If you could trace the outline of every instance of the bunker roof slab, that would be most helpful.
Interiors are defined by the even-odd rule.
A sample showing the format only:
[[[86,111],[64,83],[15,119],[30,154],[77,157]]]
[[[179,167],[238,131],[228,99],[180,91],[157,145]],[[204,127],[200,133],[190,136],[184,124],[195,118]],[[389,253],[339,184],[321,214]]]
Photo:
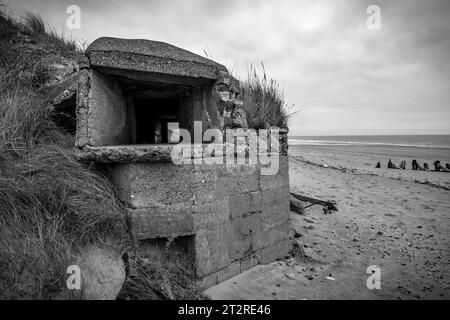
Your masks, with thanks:
[[[125,39],[106,37],[101,37],[93,42],[86,50],[86,54],[92,67],[103,68],[106,70],[121,70],[131,72],[160,74],[161,75],[196,78],[215,80],[219,77],[219,71],[228,72],[224,66],[213,61],[172,45],[162,42],[139,39]]]

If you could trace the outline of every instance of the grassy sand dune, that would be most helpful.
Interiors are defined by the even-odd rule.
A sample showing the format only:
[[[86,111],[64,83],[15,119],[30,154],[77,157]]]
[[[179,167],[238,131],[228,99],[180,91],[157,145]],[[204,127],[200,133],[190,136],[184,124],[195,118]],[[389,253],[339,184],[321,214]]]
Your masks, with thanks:
[[[90,243],[100,244],[107,243],[122,251],[126,234],[122,210],[109,181],[93,168],[81,164],[76,161],[72,151],[74,137],[55,125],[46,105],[46,97],[39,92],[46,64],[65,59],[75,59],[80,52],[73,41],[67,40],[46,28],[41,18],[29,14],[20,21],[1,12],[0,19],[1,38],[0,43],[0,231],[0,298],[6,299],[29,298],[48,299],[56,297],[65,287],[67,266],[75,263],[81,248]],[[71,298],[80,298],[75,293]]]

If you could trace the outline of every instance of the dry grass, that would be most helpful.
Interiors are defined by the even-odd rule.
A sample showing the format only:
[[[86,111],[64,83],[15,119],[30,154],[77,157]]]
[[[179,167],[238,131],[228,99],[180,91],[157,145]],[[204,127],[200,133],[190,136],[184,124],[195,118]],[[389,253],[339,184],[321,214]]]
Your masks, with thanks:
[[[267,129],[270,127],[275,126],[280,128],[287,129],[290,117],[294,114],[287,105],[284,100],[284,95],[277,82],[267,76],[263,64],[261,76],[252,64],[248,70],[247,79],[241,82],[241,96],[243,101],[249,127],[255,129]]]
[[[8,298],[52,298],[64,288],[66,267],[74,263],[74,256],[80,248],[89,243],[100,243],[110,238],[121,239],[125,234],[123,216],[114,192],[108,181],[76,161],[70,152],[55,146],[40,146],[29,150],[28,154],[19,158],[6,154],[0,160],[0,253],[1,269],[0,292]]]
[[[107,180],[93,170],[76,161],[72,153],[73,137],[60,132],[45,111],[43,100],[34,92],[32,86],[19,83],[15,86],[5,85],[10,80],[4,74],[0,79],[0,254],[0,298],[6,299],[27,298],[53,298],[65,287],[66,267],[72,264],[79,249],[88,242],[98,243],[107,238],[121,239],[126,235],[122,212],[112,187]]]
[[[136,249],[130,253],[129,258],[130,274],[125,283],[120,296],[121,299],[144,300],[196,300],[202,298],[195,285],[195,275],[190,260],[185,255],[179,254],[173,254],[168,251],[165,260],[161,262],[148,261],[148,259],[144,259],[140,256],[139,251]]]
[[[4,4],[0,3],[0,41],[4,41],[9,39],[14,36],[17,32],[17,27],[14,21],[4,12],[5,8]]]
[[[82,247],[89,243],[100,244],[113,241],[118,249],[127,244],[124,216],[114,190],[108,180],[95,170],[76,161],[72,151],[74,137],[63,133],[56,127],[45,108],[44,98],[37,94],[33,80],[36,64],[49,54],[73,56],[77,54],[74,47],[46,30],[41,18],[28,15],[24,22],[27,27],[0,13],[0,30],[7,30],[10,35],[0,38],[0,227],[0,299],[30,298],[37,299],[54,299],[65,287],[67,267],[75,262],[76,257]],[[29,34],[32,44],[16,37],[25,30]]]
[[[0,148],[4,151],[12,151],[16,153],[23,151],[38,143],[60,142],[65,138],[57,129],[55,125],[50,119],[50,117],[44,106],[43,100],[28,86],[17,85],[13,86],[6,83],[8,80],[6,76],[0,76]]]
[[[27,13],[22,19],[18,26],[21,31],[26,34],[33,36],[36,41],[42,44],[43,43],[48,46],[52,46],[59,50],[59,54],[70,54],[74,52],[81,51],[80,46],[78,45],[76,40],[72,39],[60,34],[54,30],[50,29],[46,27],[45,23],[41,17],[31,13]]]
[[[25,30],[32,34],[42,34],[46,33],[46,27],[44,22],[42,18],[41,17],[31,13],[28,13],[24,16],[23,21],[23,26]]]
[[[42,82],[42,76],[41,72],[45,70],[45,64],[52,63],[57,63],[62,59],[76,60],[77,56],[82,53],[81,48],[74,39],[69,39],[53,30],[47,29],[42,19],[38,16],[29,13],[20,19],[13,18],[5,13],[0,5],[0,39],[0,69],[2,76],[6,75],[8,82],[3,79],[3,85],[8,84],[12,87],[16,86],[18,82],[23,85],[32,85],[37,88]]]

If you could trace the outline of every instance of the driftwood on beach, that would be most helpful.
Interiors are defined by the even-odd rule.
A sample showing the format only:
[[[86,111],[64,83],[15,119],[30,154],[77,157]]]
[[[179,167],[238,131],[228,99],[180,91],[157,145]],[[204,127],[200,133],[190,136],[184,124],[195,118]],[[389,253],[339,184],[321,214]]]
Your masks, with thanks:
[[[326,213],[330,213],[333,211],[338,211],[337,206],[336,208],[336,203],[331,201],[326,201],[293,193],[291,191],[291,198],[290,203],[291,211],[293,211],[299,214],[303,214],[305,209],[314,205],[320,205],[324,207],[324,212],[326,209]],[[305,207],[301,202],[304,202],[311,203]]]
[[[304,213],[304,207],[303,202],[302,202],[296,198],[291,194],[290,201],[290,210],[300,215],[303,215]]]

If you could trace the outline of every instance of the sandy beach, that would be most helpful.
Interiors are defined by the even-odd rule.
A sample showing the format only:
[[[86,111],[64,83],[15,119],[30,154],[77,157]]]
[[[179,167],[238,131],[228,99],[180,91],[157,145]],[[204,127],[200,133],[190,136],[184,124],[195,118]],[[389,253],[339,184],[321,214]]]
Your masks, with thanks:
[[[382,271],[382,289],[379,293],[387,298],[450,298],[450,277],[447,272],[450,264],[450,192],[448,188],[450,181],[450,174],[434,172],[420,172],[409,170],[374,169],[373,164],[384,159],[368,158],[357,154],[351,155],[346,152],[331,152],[322,146],[322,152],[313,147],[302,146],[302,156],[291,156],[290,178],[292,191],[312,196],[337,201],[339,210],[336,214],[324,215],[319,208],[306,210],[306,217],[295,217],[296,226],[303,235],[302,240],[306,252],[312,255],[316,260],[339,265],[349,264],[360,267],[361,273],[370,265],[379,265]],[[345,164],[354,170],[344,170],[322,167],[326,165],[337,168],[344,168]]]
[[[232,298],[245,299],[450,299],[450,193],[450,174],[444,173],[386,169],[387,156],[369,154],[359,151],[333,146],[295,146],[290,148],[290,183],[292,192],[336,202],[339,211],[332,214],[324,214],[321,206],[306,208],[304,216],[292,213],[291,218],[295,234],[295,241],[303,253],[292,261],[280,261],[240,275],[209,291],[211,297],[222,299]],[[367,285],[367,268],[372,265],[379,266],[381,271],[381,289],[368,290]],[[377,160],[383,163],[383,169],[374,169]]]

